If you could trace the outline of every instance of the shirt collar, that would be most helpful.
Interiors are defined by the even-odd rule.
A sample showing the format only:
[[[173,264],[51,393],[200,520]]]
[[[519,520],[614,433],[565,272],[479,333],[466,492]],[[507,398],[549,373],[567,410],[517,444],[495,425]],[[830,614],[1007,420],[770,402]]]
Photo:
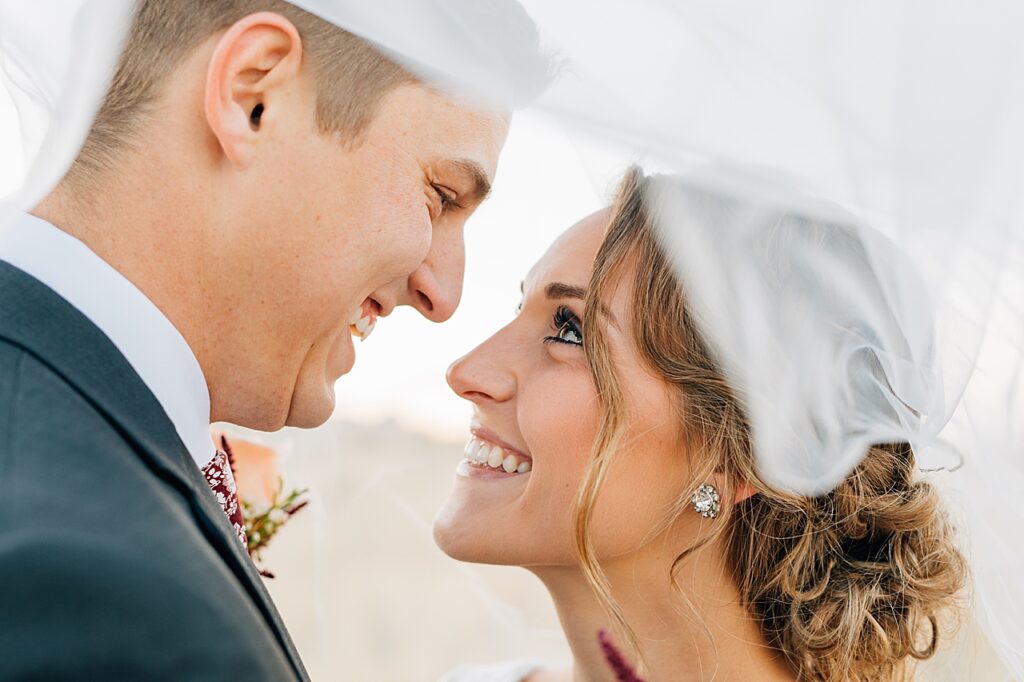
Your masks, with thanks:
[[[153,393],[173,424],[179,436],[198,466],[202,467],[214,457],[215,449],[210,433],[210,396],[203,372],[194,354],[184,338],[165,315],[136,286],[77,239],[45,221],[29,214],[6,223],[0,233],[0,258],[42,282],[80,311],[110,339]]]

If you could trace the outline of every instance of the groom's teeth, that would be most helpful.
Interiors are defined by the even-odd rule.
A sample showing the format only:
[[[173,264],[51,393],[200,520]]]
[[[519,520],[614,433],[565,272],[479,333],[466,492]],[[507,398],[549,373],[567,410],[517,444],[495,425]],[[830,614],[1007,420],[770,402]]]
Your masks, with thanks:
[[[373,319],[366,327],[365,331],[362,332],[361,341],[367,340],[375,329],[376,319]]]
[[[356,309],[350,317],[348,322],[349,326],[355,326],[363,316],[362,307]]]
[[[528,473],[531,469],[533,464],[528,460],[521,460],[521,456],[507,452],[501,447],[475,437],[469,440],[464,448],[465,459],[471,463],[497,470],[503,470],[507,473]]]
[[[376,317],[371,314],[363,316],[361,308],[359,312],[360,317],[355,318],[355,322],[351,322],[349,326],[350,333],[364,341],[368,338],[375,328],[376,322]]]

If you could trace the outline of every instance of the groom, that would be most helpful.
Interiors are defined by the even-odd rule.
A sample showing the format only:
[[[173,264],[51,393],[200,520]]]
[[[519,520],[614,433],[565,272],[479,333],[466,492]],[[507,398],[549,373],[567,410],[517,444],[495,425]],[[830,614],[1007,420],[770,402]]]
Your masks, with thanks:
[[[0,679],[305,680],[304,667],[246,552],[230,469],[208,436],[210,421],[225,421],[267,431],[323,424],[334,408],[333,383],[354,364],[352,334],[368,335],[378,320],[405,304],[438,323],[452,316],[462,293],[464,223],[488,192],[507,129],[507,113],[480,109],[432,88],[370,44],[280,0],[141,0],[116,76],[83,148],[64,180],[32,211],[0,234]],[[526,45],[506,63],[541,58]]]

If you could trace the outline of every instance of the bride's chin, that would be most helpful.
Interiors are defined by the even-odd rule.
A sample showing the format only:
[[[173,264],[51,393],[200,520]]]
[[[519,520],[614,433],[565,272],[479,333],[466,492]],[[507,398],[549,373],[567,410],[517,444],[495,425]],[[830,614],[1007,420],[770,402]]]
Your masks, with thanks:
[[[464,516],[465,511],[459,511],[457,503],[450,499],[436,517],[433,526],[433,537],[436,544],[446,555],[455,560],[472,563],[495,564],[506,564],[511,563],[500,559],[501,548],[495,545],[495,535],[484,532]]]

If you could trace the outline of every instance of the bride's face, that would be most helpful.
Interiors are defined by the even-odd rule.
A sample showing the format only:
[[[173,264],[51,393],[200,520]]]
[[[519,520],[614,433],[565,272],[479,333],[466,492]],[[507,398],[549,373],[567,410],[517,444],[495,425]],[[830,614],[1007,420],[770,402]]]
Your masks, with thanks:
[[[610,217],[607,209],[587,217],[559,238],[524,280],[522,308],[514,320],[449,368],[448,381],[456,393],[474,404],[473,437],[467,447],[467,457],[458,466],[453,492],[435,522],[435,540],[446,553],[460,560],[488,563],[543,566],[575,564],[573,545],[573,503],[588,464],[601,413],[595,388],[582,345],[583,296]],[[650,539],[647,534],[661,521],[686,484],[686,457],[670,388],[641,365],[633,340],[628,287],[624,283],[605,300],[608,343],[628,412],[626,438],[619,450],[596,503],[591,533],[600,559],[629,554]],[[633,273],[626,272],[621,281],[630,283]]]

